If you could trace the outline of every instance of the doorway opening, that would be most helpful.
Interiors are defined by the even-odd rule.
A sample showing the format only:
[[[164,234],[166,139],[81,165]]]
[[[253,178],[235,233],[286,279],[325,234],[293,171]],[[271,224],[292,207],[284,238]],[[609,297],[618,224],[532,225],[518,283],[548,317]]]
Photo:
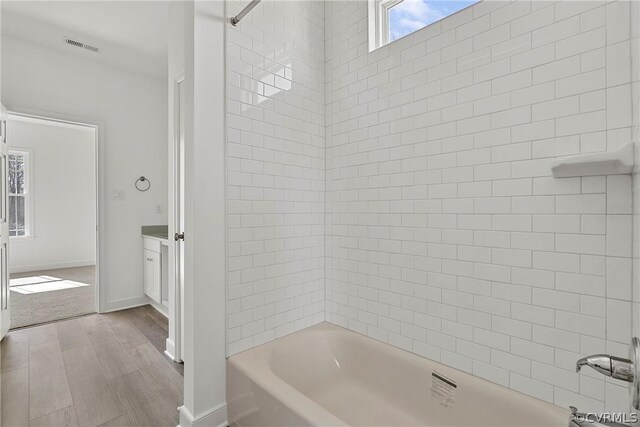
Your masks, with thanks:
[[[8,208],[10,249],[9,254],[10,323],[12,328],[29,326],[96,312],[98,305],[98,285],[97,262],[98,244],[97,221],[97,130],[96,126],[9,112],[8,125],[12,135],[8,139]]]

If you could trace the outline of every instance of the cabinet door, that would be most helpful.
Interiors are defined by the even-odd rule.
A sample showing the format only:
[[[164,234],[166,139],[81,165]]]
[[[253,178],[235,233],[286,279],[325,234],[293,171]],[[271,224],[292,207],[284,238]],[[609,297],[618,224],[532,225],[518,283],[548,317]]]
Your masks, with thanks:
[[[144,283],[144,293],[155,301],[160,303],[161,301],[160,297],[161,277],[161,261],[159,253],[145,249],[144,252],[144,275],[143,279]]]

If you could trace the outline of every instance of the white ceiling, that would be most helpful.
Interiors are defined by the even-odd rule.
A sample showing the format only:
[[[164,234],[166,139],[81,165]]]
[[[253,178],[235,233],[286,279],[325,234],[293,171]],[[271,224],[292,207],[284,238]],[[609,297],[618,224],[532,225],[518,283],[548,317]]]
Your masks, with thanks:
[[[2,35],[10,36],[89,57],[116,65],[134,69],[161,77],[166,70],[167,44],[168,1],[101,1],[97,0],[77,1],[22,1],[2,1]],[[63,37],[70,37],[101,48],[102,52],[97,55],[63,44]]]

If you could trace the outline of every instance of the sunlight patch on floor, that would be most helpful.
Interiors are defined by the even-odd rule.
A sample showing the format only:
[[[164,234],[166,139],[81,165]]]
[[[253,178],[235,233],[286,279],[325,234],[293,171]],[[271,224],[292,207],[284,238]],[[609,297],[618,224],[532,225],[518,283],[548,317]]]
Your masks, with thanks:
[[[10,287],[17,286],[28,285],[47,282],[57,281],[64,280],[61,278],[45,275],[38,275],[36,276],[31,276],[27,277],[15,278],[10,279]]]
[[[11,291],[26,295],[75,288],[89,286],[91,284],[70,280],[66,280],[51,276],[46,276],[36,276],[13,279],[10,280],[10,285]]]

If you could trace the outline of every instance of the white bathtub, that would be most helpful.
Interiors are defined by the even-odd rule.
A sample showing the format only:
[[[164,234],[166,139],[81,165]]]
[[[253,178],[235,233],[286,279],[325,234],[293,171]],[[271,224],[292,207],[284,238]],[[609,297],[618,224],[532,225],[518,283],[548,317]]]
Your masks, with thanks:
[[[322,323],[231,357],[227,366],[227,392],[229,421],[232,426],[514,426],[568,426],[569,411],[505,388],[328,323]]]

